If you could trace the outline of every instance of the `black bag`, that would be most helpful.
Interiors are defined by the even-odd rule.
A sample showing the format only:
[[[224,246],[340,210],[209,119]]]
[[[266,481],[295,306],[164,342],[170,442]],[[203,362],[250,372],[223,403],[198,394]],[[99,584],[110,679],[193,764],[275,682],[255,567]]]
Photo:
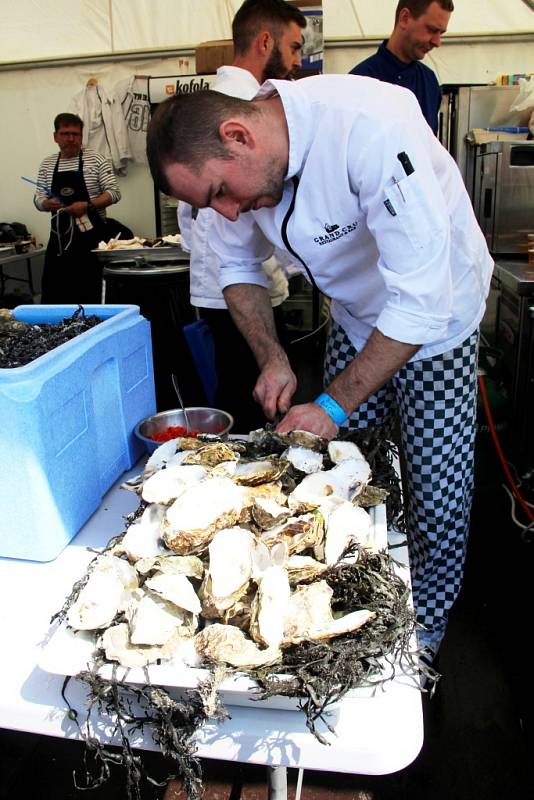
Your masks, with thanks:
[[[17,235],[11,224],[7,223],[0,223],[0,243],[14,243],[17,239]]]
[[[30,234],[25,224],[18,222],[12,222],[11,226],[15,233],[17,239],[21,239],[26,240],[31,239]]]

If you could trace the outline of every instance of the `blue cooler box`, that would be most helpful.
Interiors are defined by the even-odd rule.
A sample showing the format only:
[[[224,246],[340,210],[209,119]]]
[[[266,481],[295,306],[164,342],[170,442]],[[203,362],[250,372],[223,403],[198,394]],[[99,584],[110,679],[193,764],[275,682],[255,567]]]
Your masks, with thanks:
[[[95,314],[105,321],[22,367],[0,370],[0,460],[2,477],[0,481],[0,556],[45,562],[56,557],[100,505],[102,497],[112,484],[141,457],[145,447],[133,434],[136,423],[156,411],[150,328],[149,322],[141,316],[138,306],[122,305],[84,306],[86,315]],[[15,318],[32,324],[60,322],[74,313],[76,305],[17,306],[13,314]]]

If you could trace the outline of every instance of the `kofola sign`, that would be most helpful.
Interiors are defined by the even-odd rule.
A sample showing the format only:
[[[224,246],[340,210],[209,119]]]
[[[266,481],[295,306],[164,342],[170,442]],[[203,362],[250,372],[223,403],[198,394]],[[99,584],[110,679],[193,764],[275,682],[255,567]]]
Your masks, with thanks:
[[[155,104],[160,103],[168,97],[175,94],[190,94],[210,89],[216,77],[213,73],[205,75],[188,75],[153,77],[149,77],[149,89],[150,103]]]

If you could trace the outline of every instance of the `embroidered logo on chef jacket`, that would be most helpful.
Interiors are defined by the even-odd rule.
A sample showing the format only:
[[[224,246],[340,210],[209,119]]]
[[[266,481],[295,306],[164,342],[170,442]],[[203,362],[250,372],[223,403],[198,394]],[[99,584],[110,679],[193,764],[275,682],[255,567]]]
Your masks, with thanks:
[[[358,222],[354,220],[354,222],[342,227],[337,224],[324,223],[323,227],[326,233],[314,237],[314,242],[320,246],[332,243],[353,232],[358,227]]]
[[[60,195],[64,197],[69,197],[73,195],[75,190],[71,187],[66,186],[60,189]]]

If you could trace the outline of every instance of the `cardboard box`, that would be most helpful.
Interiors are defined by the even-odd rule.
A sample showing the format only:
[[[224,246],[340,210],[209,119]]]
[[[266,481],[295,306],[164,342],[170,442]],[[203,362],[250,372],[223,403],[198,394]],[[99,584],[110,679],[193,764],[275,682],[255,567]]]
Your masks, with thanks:
[[[155,402],[150,325],[140,314],[138,306],[112,305],[85,306],[86,314],[94,314],[105,319],[100,324],[22,367],[0,370],[0,461],[2,468],[0,487],[0,556],[45,562],[56,557],[100,505],[102,496],[116,480],[140,458],[145,448],[133,433],[136,424],[143,418],[155,412]],[[72,315],[77,306],[43,305],[17,306],[13,314],[17,319],[31,323],[54,323]]]
[[[232,64],[234,59],[234,51],[233,42],[230,38],[229,40],[220,40],[208,41],[200,44],[196,49],[195,57],[196,59],[196,72],[198,75],[215,73],[220,66]]]

